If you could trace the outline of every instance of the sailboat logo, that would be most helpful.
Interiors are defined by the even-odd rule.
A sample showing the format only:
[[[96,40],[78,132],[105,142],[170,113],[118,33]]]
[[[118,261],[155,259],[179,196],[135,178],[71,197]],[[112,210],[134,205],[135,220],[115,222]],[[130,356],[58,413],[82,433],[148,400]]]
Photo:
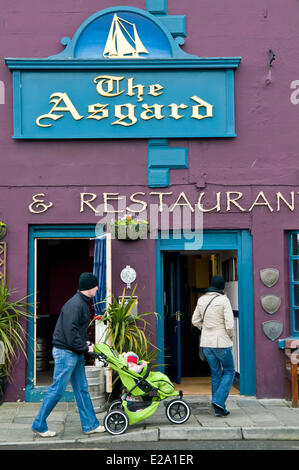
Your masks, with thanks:
[[[105,46],[103,54],[104,57],[113,58],[139,58],[141,53],[145,54],[149,54],[139,37],[135,24],[132,23],[114,14],[107,40]]]

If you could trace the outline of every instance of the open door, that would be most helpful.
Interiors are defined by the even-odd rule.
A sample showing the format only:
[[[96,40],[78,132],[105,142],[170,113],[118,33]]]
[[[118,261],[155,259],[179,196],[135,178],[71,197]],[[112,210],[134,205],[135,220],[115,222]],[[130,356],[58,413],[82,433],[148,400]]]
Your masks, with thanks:
[[[103,314],[106,308],[106,302],[110,303],[112,296],[112,261],[111,238],[111,233],[107,233],[95,239],[94,254],[94,263],[93,272],[99,280],[99,289],[94,300],[95,314],[100,318]],[[95,343],[103,341],[105,333],[105,325],[100,319],[95,321]],[[106,371],[106,392],[111,393],[112,389],[112,371],[109,367]]]
[[[181,382],[181,290],[180,267],[180,255],[177,253],[167,253],[165,256],[165,300],[165,321],[164,325],[165,337],[165,365],[166,373],[173,382],[180,384]]]
[[[112,263],[111,240],[111,234],[109,233],[95,239],[94,254],[94,261],[93,272],[99,280],[99,289],[94,300],[95,314],[100,317],[104,313],[106,306],[105,301],[110,302],[112,295]],[[105,326],[101,320],[95,320],[95,342],[101,342],[103,339],[105,330]]]

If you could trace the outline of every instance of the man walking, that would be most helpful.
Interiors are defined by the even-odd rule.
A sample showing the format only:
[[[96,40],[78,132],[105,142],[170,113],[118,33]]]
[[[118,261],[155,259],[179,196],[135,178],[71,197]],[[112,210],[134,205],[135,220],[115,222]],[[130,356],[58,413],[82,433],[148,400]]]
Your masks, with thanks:
[[[32,425],[32,431],[42,437],[54,437],[56,432],[48,430],[46,419],[62,396],[69,382],[71,382],[75,397],[79,413],[82,429],[85,434],[97,433],[105,431],[105,427],[100,425],[94,411],[93,405],[88,390],[88,386],[85,371],[84,353],[93,351],[95,345],[89,345],[87,331],[90,319],[89,305],[98,290],[98,279],[91,273],[84,272],[80,275],[79,282],[79,289],[75,295],[65,303],[61,310],[53,335],[53,347],[54,369],[53,382],[48,390],[38,414]]]

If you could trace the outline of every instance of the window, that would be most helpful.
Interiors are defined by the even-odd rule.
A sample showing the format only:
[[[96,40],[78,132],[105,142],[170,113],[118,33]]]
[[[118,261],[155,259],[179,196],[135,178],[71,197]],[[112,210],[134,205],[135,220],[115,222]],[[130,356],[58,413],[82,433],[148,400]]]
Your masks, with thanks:
[[[290,268],[290,297],[291,319],[291,336],[299,336],[299,231],[297,232],[291,232],[289,240],[289,250],[290,254],[289,258]]]

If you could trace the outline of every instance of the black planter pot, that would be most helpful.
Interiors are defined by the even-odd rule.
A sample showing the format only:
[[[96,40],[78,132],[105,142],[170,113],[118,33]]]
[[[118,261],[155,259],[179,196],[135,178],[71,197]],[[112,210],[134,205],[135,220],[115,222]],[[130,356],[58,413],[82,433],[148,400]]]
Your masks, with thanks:
[[[4,399],[5,391],[8,377],[6,376],[8,375],[0,375],[0,406],[3,403]]]

